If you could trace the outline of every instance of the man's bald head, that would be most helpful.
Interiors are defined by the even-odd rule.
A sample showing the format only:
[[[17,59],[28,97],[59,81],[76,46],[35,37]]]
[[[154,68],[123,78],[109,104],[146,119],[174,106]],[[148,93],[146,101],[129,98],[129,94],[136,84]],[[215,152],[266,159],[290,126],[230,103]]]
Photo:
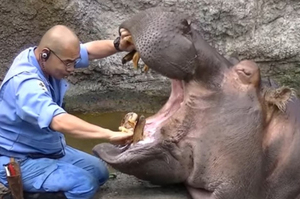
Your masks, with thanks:
[[[74,32],[70,29],[67,27],[63,25],[56,25],[48,30],[43,36],[39,44],[38,48],[41,50],[45,48],[48,48],[54,51],[58,54],[67,56],[69,55],[65,53],[67,52],[71,52],[69,53],[73,54],[72,51],[78,51],[80,43],[78,38]]]

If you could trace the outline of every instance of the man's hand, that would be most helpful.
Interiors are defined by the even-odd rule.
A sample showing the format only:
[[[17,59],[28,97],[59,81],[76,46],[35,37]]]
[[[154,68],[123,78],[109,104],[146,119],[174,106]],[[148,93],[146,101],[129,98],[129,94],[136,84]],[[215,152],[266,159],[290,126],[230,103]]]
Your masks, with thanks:
[[[106,142],[109,142],[113,144],[123,144],[121,145],[127,144],[132,142],[133,138],[133,133],[132,131],[124,132],[119,132],[113,131],[109,129],[103,128],[99,126],[92,124],[89,123],[77,117],[67,113],[61,113],[61,114],[54,116],[49,127],[53,130],[61,132],[67,134],[71,135],[72,137],[79,138],[96,139],[100,139]]]
[[[120,47],[119,45],[120,50],[129,52],[135,49],[135,47],[132,42],[131,38],[131,34],[126,29],[122,28],[120,30],[121,35],[120,38]]]
[[[122,145],[131,143],[133,139],[133,133],[132,131],[122,132],[112,131],[110,132],[109,141],[110,143],[118,145]]]

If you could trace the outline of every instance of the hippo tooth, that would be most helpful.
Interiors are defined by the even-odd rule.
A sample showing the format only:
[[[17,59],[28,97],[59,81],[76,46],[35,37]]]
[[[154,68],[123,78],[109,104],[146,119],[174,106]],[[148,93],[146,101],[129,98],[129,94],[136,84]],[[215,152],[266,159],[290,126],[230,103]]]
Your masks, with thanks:
[[[140,59],[140,55],[137,51],[133,56],[133,60],[132,58],[134,68],[137,69],[138,67],[138,63]]]
[[[143,70],[145,72],[147,72],[149,69],[150,68],[146,65],[144,65]]]
[[[131,36],[126,36],[128,37],[124,37],[123,39],[128,42],[132,44],[133,44],[133,41]]]
[[[141,115],[138,120],[134,130],[133,143],[135,143],[143,139],[144,129],[146,122],[146,118],[142,115]]]
[[[126,54],[122,59],[122,64],[124,64],[132,60],[134,55],[136,52],[136,50],[132,50],[132,51]]]

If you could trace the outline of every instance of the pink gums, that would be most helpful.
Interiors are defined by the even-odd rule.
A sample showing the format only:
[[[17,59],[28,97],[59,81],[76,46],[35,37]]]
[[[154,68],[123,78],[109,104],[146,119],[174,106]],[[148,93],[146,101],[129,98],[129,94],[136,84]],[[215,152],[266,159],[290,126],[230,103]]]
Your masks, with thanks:
[[[138,143],[146,143],[153,142],[154,138],[155,132],[157,132],[165,121],[169,119],[180,107],[184,97],[183,92],[183,82],[179,80],[172,80],[171,85],[171,93],[169,98],[165,105],[154,115],[146,119],[146,123],[144,129],[144,139]]]

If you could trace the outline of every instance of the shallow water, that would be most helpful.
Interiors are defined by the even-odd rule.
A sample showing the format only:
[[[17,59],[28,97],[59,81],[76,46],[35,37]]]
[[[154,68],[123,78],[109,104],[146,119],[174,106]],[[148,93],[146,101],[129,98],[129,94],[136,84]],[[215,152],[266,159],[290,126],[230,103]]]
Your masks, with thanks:
[[[90,123],[106,128],[113,130],[118,131],[118,126],[119,128],[122,119],[127,112],[115,112],[111,113],[99,113],[95,114],[87,113],[89,114],[79,113],[72,113],[76,116]],[[76,139],[69,136],[66,136],[66,138],[67,144],[73,147],[86,152],[91,153],[94,146],[101,142],[101,140],[93,139],[83,139],[85,140],[80,139]],[[139,115],[141,114],[147,117],[148,116],[152,114],[147,113],[138,113]]]

